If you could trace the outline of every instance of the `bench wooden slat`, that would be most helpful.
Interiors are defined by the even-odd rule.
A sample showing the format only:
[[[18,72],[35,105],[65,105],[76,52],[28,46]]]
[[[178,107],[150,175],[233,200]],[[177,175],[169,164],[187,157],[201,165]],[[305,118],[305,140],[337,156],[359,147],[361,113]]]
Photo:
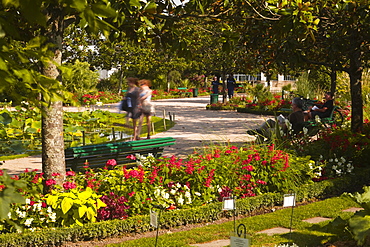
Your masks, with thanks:
[[[162,138],[148,139],[143,140],[124,142],[115,142],[103,144],[91,145],[76,147],[72,147],[65,150],[66,162],[67,169],[80,170],[85,166],[86,160],[90,168],[104,167],[108,159],[115,159],[119,165],[129,165],[134,166],[136,162],[133,160],[127,158],[127,156],[139,153],[142,155],[147,155],[151,152],[156,157],[162,154],[164,147],[175,144],[175,139],[171,137],[166,137]]]

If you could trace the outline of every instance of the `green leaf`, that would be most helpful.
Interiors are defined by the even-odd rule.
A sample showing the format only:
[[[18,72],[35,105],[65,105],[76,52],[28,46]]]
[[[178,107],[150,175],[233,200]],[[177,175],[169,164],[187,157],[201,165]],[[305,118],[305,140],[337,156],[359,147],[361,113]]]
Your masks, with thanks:
[[[82,218],[84,216],[88,209],[86,205],[81,205],[78,209],[79,217]]]
[[[110,17],[115,17],[117,14],[115,10],[105,5],[101,4],[93,4],[91,7],[93,12],[97,15],[103,17],[107,18]]]
[[[130,5],[133,6],[137,7],[141,7],[140,1],[138,0],[130,0]]]
[[[370,235],[370,216],[365,213],[366,212],[360,211],[359,213],[352,217],[349,221],[349,225],[354,235],[355,240],[357,240],[358,245],[362,245],[365,241],[366,237]]]
[[[87,2],[84,0],[73,0],[71,5],[69,6],[73,8],[74,8],[80,12],[81,12],[86,8]]]
[[[1,124],[7,125],[11,123],[12,121],[12,117],[6,112],[2,112],[4,113],[0,114],[0,123],[3,123]]]
[[[65,197],[62,201],[61,206],[63,214],[65,214],[70,210],[74,203],[73,199],[69,198],[70,197]]]
[[[99,199],[97,199],[97,207],[98,209],[102,207],[106,207],[107,206],[104,202]]]
[[[78,194],[78,198],[83,201],[85,201],[92,196],[92,192],[91,189],[89,188],[88,187],[87,190],[80,193]],[[88,189],[89,189],[90,189],[89,191]]]
[[[146,4],[143,10],[146,12],[151,13],[156,13],[157,4],[153,2],[150,2]]]

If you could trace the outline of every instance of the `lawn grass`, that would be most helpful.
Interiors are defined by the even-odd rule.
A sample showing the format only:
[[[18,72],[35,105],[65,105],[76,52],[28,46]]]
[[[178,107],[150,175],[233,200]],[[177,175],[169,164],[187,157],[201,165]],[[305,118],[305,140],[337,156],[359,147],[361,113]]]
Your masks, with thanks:
[[[360,207],[356,203],[347,199],[339,197],[335,197],[318,202],[302,206],[295,207],[293,211],[293,232],[291,233],[269,236],[265,234],[257,234],[256,232],[270,228],[279,227],[290,228],[292,209],[287,208],[270,213],[241,219],[236,221],[236,225],[243,224],[247,227],[247,233],[251,235],[251,246],[255,247],[270,246],[274,246],[280,243],[293,242],[299,246],[319,246],[327,242],[332,242],[340,240],[345,241],[351,239],[349,232],[344,229],[345,226],[339,216],[343,219],[348,219],[354,214],[350,212],[342,212],[342,210],[352,207]],[[234,231],[234,222],[232,221],[226,223],[210,225],[186,231],[178,232],[159,236],[157,246],[169,247],[174,246],[190,246],[190,244],[203,243],[221,239],[229,239],[231,231]],[[142,238],[117,244],[107,245],[113,247],[138,246],[142,247],[155,245],[155,238]],[[323,222],[316,224],[301,221],[313,217],[323,217],[332,218],[333,220]]]

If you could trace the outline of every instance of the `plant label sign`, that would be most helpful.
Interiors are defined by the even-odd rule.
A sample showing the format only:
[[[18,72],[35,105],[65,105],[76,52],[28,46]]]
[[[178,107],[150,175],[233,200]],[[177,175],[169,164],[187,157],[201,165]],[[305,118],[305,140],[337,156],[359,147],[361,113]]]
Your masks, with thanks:
[[[156,228],[158,228],[158,213],[155,211],[151,210],[150,213],[150,225]]]
[[[233,247],[249,247],[250,245],[250,239],[248,238],[244,238],[233,236],[231,236],[230,239],[230,246]]]
[[[285,194],[284,196],[283,207],[291,207],[295,206],[295,194],[293,193],[291,194]]]
[[[223,200],[223,210],[234,210],[235,208],[234,204],[235,205],[234,199],[231,197],[224,197]]]

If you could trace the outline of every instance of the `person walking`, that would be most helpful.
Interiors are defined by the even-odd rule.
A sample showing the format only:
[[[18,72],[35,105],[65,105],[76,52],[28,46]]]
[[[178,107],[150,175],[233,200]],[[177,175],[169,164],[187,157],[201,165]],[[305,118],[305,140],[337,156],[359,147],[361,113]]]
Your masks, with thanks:
[[[228,76],[226,83],[227,81],[227,86],[229,101],[234,95],[234,90],[236,86],[236,81],[232,74],[230,74],[229,77]]]
[[[152,94],[152,90],[150,89],[151,83],[152,82],[149,80],[144,79],[139,81],[140,89],[141,87],[140,96],[140,106],[142,114],[140,117],[140,119],[138,127],[138,134],[140,137],[143,122],[144,118],[144,116],[146,117],[147,127],[147,139],[150,139],[151,133],[151,117],[154,112],[154,106],[151,101]]]
[[[137,140],[138,138],[138,129],[137,122],[141,115],[141,111],[139,108],[139,102],[140,90],[138,86],[138,79],[133,77],[129,77],[128,76],[127,81],[128,86],[126,94],[123,99],[124,100],[126,101],[127,108],[126,121],[127,125],[129,122],[129,120],[131,117],[133,124],[132,126],[134,131],[133,134],[133,140]]]

